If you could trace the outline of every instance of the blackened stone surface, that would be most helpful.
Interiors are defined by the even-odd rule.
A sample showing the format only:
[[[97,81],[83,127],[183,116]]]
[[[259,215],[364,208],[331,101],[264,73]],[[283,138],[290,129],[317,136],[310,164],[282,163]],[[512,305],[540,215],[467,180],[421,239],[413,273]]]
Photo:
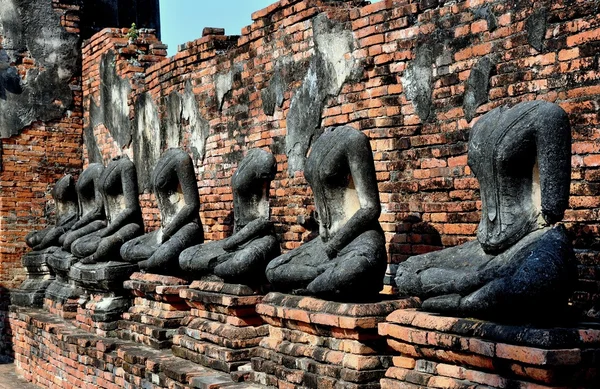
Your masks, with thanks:
[[[306,293],[337,300],[353,300],[370,298],[381,290],[386,266],[385,238],[378,221],[381,209],[372,152],[368,138],[359,131],[347,126],[327,128],[315,142],[308,158],[305,175],[314,193],[320,236],[277,258],[270,263],[266,272],[269,280],[278,291]]]
[[[541,52],[543,50],[546,31],[547,21],[547,10],[544,6],[534,11],[529,17],[526,22],[527,38],[529,44],[537,50]]]
[[[143,233],[143,225],[141,209],[139,204],[135,165],[125,155],[113,159],[109,165],[105,168],[99,180],[99,186],[103,201],[108,223],[106,227],[75,240],[71,246],[71,252],[83,262],[88,264],[113,260],[120,260],[119,251],[123,243]]]
[[[179,259],[181,268],[195,277],[203,277],[213,274],[229,283],[237,283],[255,285],[264,282],[264,270],[268,262],[279,254],[279,244],[274,234],[272,223],[270,222],[269,191],[271,181],[274,177],[276,170],[275,160],[272,154],[260,149],[251,149],[246,156],[240,163],[232,178],[232,183],[234,207],[234,232],[232,236],[222,241],[212,242],[192,247],[183,251]]]
[[[2,49],[0,49],[0,138],[7,138],[17,134],[25,127],[36,121],[48,121],[62,117],[66,110],[72,105],[73,97],[69,84],[71,78],[77,69],[79,41],[79,36],[67,32],[61,25],[61,15],[53,9],[51,0],[0,0],[0,34],[3,38]],[[9,64],[20,61],[19,54],[29,52],[37,67],[27,72],[26,78],[21,80],[15,68]]]
[[[321,133],[321,115],[327,97],[337,95],[345,82],[359,77],[362,73],[362,68],[354,58],[347,59],[346,55],[353,52],[355,46],[351,29],[346,24],[330,20],[323,13],[313,19],[313,30],[315,46],[315,54],[311,59],[308,71],[301,85],[292,98],[287,118],[286,153],[288,157],[288,170],[290,174],[303,170],[307,152],[313,140]]]
[[[500,319],[524,319],[547,313],[556,314],[557,310],[564,309],[575,280],[572,248],[563,226],[545,227],[560,221],[568,204],[570,179],[570,156],[571,134],[567,115],[558,105],[541,101],[520,103],[512,108],[500,107],[484,115],[473,127],[469,143],[469,165],[479,180],[483,208],[476,241],[444,250],[413,257],[399,265],[396,282],[399,292],[425,298],[423,309],[466,315],[493,317]]]
[[[467,81],[466,90],[464,100],[464,110],[467,121],[471,121],[475,115],[476,109],[481,105],[485,103],[489,100],[490,77],[495,69],[495,64],[490,57],[482,57],[475,65],[472,70]]]
[[[40,231],[34,231],[29,233],[25,239],[27,245],[35,250],[42,250],[51,246],[58,246],[60,238],[74,225],[78,218],[78,209],[75,183],[71,175],[66,175],[57,181],[51,192],[55,204],[56,212],[56,220],[55,224]]]
[[[178,257],[183,250],[191,246],[202,243],[203,239],[202,225],[199,216],[200,203],[193,163],[189,155],[181,149],[175,148],[166,151],[157,163],[152,176],[153,189],[161,215],[161,227],[156,230],[125,243],[121,248],[120,252],[123,259],[129,262],[138,263],[141,270],[162,274],[169,274],[178,273]]]

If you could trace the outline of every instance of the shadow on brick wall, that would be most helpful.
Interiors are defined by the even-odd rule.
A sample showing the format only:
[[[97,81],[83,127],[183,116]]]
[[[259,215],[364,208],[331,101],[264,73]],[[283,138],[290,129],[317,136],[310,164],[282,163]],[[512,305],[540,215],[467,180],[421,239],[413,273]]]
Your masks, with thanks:
[[[11,330],[9,320],[10,290],[0,285],[0,364],[11,363],[13,359]]]
[[[395,233],[390,242],[388,250],[389,260],[390,265],[385,283],[395,288],[394,277],[399,263],[400,263],[412,256],[443,249],[444,248],[440,232],[431,224],[422,220],[419,216],[413,215],[409,215],[396,224]]]

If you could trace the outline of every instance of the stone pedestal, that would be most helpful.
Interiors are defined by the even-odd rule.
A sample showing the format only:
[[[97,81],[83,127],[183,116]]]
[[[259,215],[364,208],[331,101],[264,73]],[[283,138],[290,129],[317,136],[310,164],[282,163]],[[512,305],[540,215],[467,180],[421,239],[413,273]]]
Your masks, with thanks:
[[[130,291],[134,297],[133,304],[122,316],[123,320],[119,321],[118,337],[125,340],[130,340],[157,349],[164,349],[172,347],[172,339],[183,322],[184,318],[188,316],[190,308],[179,295],[180,291],[189,287],[187,281],[179,278],[152,274],[134,273],[129,280],[124,282],[124,288]]]
[[[116,336],[119,321],[123,313],[127,311],[131,304],[131,299],[127,290],[123,289],[123,284],[138,268],[137,264],[113,261],[90,264],[83,264],[79,262],[72,266],[69,272],[69,278],[85,292],[78,302],[78,306],[75,323],[79,327],[102,336]]]
[[[22,258],[22,263],[27,272],[27,277],[20,287],[11,292],[11,303],[20,306],[42,308],[45,294],[47,287],[54,281],[54,276],[48,265],[48,258],[56,251],[60,248],[53,246],[43,250],[35,251],[31,251],[24,254]]]
[[[379,324],[379,333],[387,338],[388,345],[395,350],[397,356],[393,358],[393,366],[389,368],[381,382],[381,387],[385,389],[408,387],[470,388],[474,387],[497,388],[530,388],[583,387],[587,388],[600,387],[599,357],[600,353],[600,329],[560,328],[545,329],[497,324],[478,320],[448,317],[412,310],[399,310],[388,316],[387,322]]]
[[[383,301],[366,304],[337,303],[314,298],[288,295],[277,293],[269,293],[257,307],[257,312],[269,325],[269,335],[262,340],[255,356],[252,360],[252,372],[250,378],[254,383],[277,387],[294,388],[379,388],[379,382],[392,362],[385,340],[377,331],[377,325],[396,309],[414,307],[418,302],[412,299]]]
[[[173,339],[173,351],[176,356],[190,360],[201,365],[226,372],[235,372],[242,366],[248,364],[262,338],[268,333],[267,327],[256,313],[255,307],[264,297],[247,286],[216,282],[196,281],[191,284],[189,289],[182,290],[181,295],[191,308],[191,315],[186,321],[185,325]]]
[[[44,304],[44,309],[65,319],[75,319],[77,313],[78,301],[84,292],[81,288],[76,285],[74,281],[69,279],[69,272],[72,266],[79,261],[73,254],[61,249],[55,251],[48,259],[48,264],[54,273],[56,278],[48,287],[45,293]]]

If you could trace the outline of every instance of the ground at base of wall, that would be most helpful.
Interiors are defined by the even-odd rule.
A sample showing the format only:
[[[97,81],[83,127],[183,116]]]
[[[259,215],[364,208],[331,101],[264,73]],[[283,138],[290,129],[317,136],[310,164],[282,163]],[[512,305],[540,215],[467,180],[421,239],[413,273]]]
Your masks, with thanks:
[[[34,384],[29,383],[21,377],[16,373],[16,366],[12,363],[7,363],[5,364],[0,364],[0,389],[12,389],[16,388],[25,389],[38,389]]]

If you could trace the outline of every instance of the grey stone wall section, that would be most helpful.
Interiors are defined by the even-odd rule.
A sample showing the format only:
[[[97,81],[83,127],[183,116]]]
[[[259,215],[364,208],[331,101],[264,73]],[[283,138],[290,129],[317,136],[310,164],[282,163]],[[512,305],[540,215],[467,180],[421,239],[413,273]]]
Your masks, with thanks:
[[[134,121],[135,131],[133,135],[133,140],[134,162],[137,168],[137,174],[140,191],[151,190],[151,184],[150,179],[153,168],[160,157],[161,149],[160,131],[161,129],[158,111],[157,107],[149,93],[145,93],[140,95],[135,105],[135,117]]]
[[[100,77],[101,81],[100,96],[98,104],[90,106],[90,119],[94,127],[100,124],[104,124],[113,138],[117,141],[118,145],[122,148],[130,145],[132,138],[132,132],[129,117],[130,110],[128,103],[128,98],[132,88],[130,82],[126,79],[122,78],[117,74],[115,58],[115,53],[111,50],[102,56],[100,64]]]
[[[526,22],[527,38],[529,44],[539,52],[543,51],[546,31],[547,21],[547,10],[544,6],[534,11],[529,17]]]
[[[490,78],[495,67],[494,61],[489,57],[482,57],[475,65],[472,69],[466,84],[466,88],[464,100],[464,110],[467,121],[471,121],[475,117],[476,110],[479,106],[485,103],[489,100]]]
[[[51,0],[0,0],[0,33],[3,37],[3,47],[0,51],[0,138],[7,138],[18,134],[25,127],[36,121],[50,121],[62,117],[73,101],[73,95],[68,83],[77,70],[78,61],[79,35],[69,33],[61,26],[60,15],[53,9]],[[29,70],[24,79],[20,79],[16,69],[11,64],[21,60],[18,54],[28,51],[38,67]]]
[[[196,164],[204,159],[206,140],[210,130],[209,122],[202,117],[201,113],[190,83],[187,82],[183,93],[173,92],[163,99],[162,105],[166,114],[160,119],[158,105],[149,93],[141,94],[135,104],[135,118],[133,122],[134,130],[132,144],[134,155],[134,161],[137,167],[138,180],[141,191],[151,190],[151,173],[163,150],[187,144],[186,151],[190,152]]]
[[[312,142],[320,133],[321,116],[327,97],[339,94],[342,86],[345,82],[355,79],[362,74],[362,68],[359,61],[352,58],[346,60],[345,55],[353,52],[355,45],[352,32],[346,24],[330,20],[323,13],[313,19],[313,36],[315,48],[315,55],[311,58],[308,71],[301,85],[294,95],[291,101],[287,119],[286,153],[288,157],[288,170],[290,174],[303,170],[307,152]]]
[[[421,121],[426,122],[430,115],[432,102],[432,89],[433,71],[432,66],[434,62],[433,48],[426,43],[417,47],[415,51],[415,58],[406,69],[401,79],[407,98],[412,101],[415,110]]]

